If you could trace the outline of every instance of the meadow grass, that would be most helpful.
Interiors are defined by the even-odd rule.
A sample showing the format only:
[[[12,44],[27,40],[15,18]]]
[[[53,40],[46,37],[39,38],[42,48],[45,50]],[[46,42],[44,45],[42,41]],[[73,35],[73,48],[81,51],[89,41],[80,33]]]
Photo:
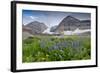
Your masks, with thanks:
[[[62,38],[63,37],[58,38],[60,37],[50,36],[42,36],[38,35],[40,36],[36,36],[29,38],[28,38],[24,40],[23,41],[22,56],[22,61],[26,63],[35,62],[42,62],[57,61],[64,61],[79,60],[86,60],[91,58],[91,40],[89,36],[65,36]]]

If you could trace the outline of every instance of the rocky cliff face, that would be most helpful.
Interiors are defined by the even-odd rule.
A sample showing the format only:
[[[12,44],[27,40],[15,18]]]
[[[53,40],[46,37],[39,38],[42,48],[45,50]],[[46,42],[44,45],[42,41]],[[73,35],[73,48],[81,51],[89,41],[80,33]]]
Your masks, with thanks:
[[[35,21],[33,22],[32,22],[26,25],[27,28],[28,26],[31,30],[33,35],[34,34],[38,34],[41,33],[48,28],[47,27],[44,23],[37,22],[39,21]]]
[[[31,37],[37,34],[41,34],[43,31],[47,29],[47,26],[43,23],[37,22],[39,21],[35,21],[33,22],[32,22],[26,25],[22,25],[22,38],[24,39],[28,39],[26,38]]]
[[[52,26],[50,30],[50,32],[54,32],[58,26],[56,25],[57,26]]]
[[[77,19],[71,16],[68,16],[64,18],[60,23],[56,29],[57,30],[64,31],[71,30],[75,30],[80,24],[80,20]]]
[[[82,20],[82,21],[78,19],[75,19],[77,18],[70,16],[65,17],[62,21],[61,21],[57,27],[53,27],[52,26],[51,31],[57,32],[68,31],[73,31],[77,29],[77,28],[82,29],[90,29],[91,22],[90,24],[91,21],[89,20]]]
[[[35,21],[30,23],[25,26],[24,27],[29,29],[32,35],[33,34],[37,34],[41,33],[48,28],[47,27],[44,23],[37,22],[39,21]]]

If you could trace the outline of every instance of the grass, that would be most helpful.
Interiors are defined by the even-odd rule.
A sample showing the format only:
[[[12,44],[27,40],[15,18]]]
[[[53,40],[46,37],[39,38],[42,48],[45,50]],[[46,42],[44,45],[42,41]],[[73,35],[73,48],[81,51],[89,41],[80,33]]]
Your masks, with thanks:
[[[57,61],[64,61],[79,60],[86,60],[91,58],[91,40],[89,36],[65,36],[62,38],[60,38],[52,36],[36,36],[23,40],[23,44],[22,55],[23,53],[22,59],[23,57],[22,61],[26,63],[35,62],[42,62]]]

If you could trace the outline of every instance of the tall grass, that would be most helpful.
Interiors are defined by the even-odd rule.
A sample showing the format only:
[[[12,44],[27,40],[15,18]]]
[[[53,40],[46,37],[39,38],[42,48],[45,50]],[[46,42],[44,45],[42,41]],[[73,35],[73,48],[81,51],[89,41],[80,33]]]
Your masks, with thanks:
[[[83,60],[90,59],[91,57],[91,40],[89,36],[84,36],[86,37],[80,36],[67,36],[66,38],[66,36],[62,38],[60,38],[52,36],[36,36],[23,40],[22,59],[23,57],[22,61],[27,63],[30,62],[37,62],[52,61],[65,61],[69,60],[67,61],[72,60]]]

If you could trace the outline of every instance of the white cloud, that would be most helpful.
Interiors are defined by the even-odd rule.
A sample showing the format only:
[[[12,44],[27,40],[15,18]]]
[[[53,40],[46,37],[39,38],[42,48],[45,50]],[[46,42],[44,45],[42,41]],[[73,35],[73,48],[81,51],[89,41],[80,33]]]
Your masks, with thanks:
[[[30,16],[31,19],[35,19],[39,17]]]

